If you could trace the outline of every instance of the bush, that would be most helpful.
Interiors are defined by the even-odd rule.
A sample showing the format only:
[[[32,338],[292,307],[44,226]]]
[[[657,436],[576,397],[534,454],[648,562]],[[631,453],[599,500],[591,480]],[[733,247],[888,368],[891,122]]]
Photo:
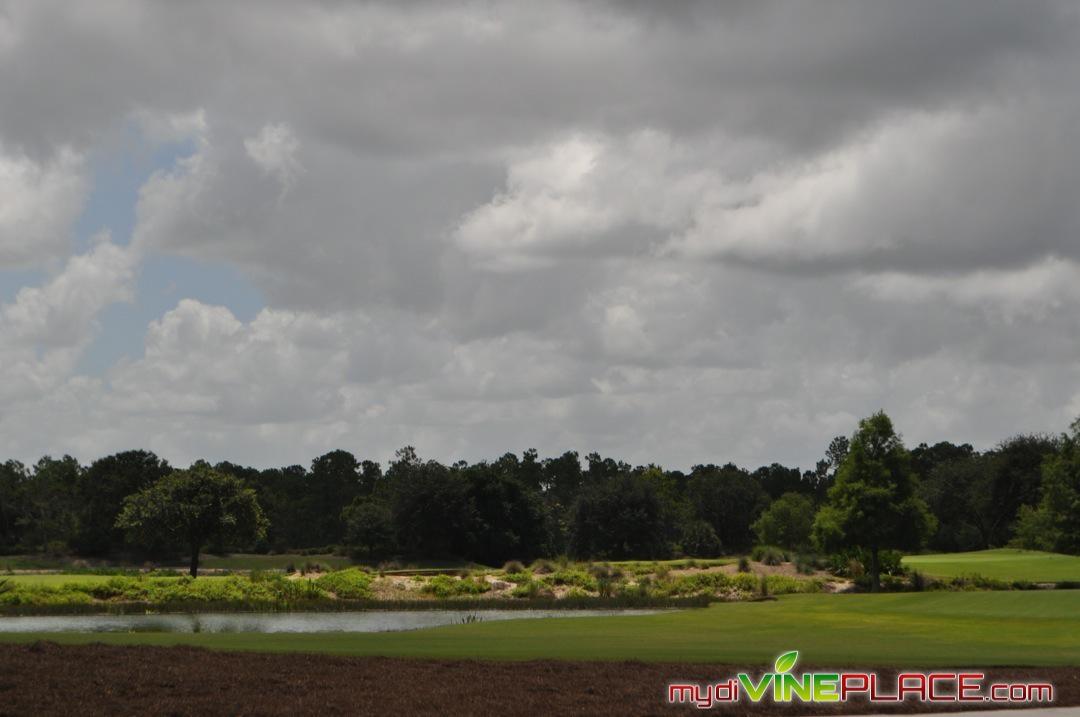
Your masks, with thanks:
[[[697,520],[692,522],[684,528],[681,538],[681,546],[684,553],[691,556],[700,557],[713,557],[720,553],[721,545],[714,528],[711,524],[703,520]]]
[[[530,598],[553,597],[551,591],[544,587],[541,582],[530,580],[519,585],[512,590],[511,595],[516,598]]]
[[[788,556],[782,549],[772,546],[757,546],[752,551],[751,556],[754,560],[770,566],[776,566],[788,560]]]
[[[542,579],[544,583],[556,586],[570,586],[593,592],[598,591],[598,582],[596,578],[581,570],[560,570]]]
[[[621,569],[605,564],[596,564],[589,567],[589,571],[596,580],[597,592],[600,597],[610,597],[614,594],[617,587],[624,575]]]
[[[750,560],[745,556],[740,556],[737,569],[739,573],[749,573],[751,570]]]
[[[442,599],[466,595],[477,595],[487,592],[492,588],[485,580],[474,578],[457,578],[447,575],[436,575],[421,588],[422,592],[432,594],[436,597]]]
[[[510,560],[505,563],[503,567],[503,571],[508,574],[513,573],[524,573],[526,569],[524,565],[520,561],[514,560]]]
[[[365,571],[357,568],[350,568],[343,570],[327,573],[319,577],[315,582],[318,587],[334,594],[340,599],[370,599],[372,595],[371,586],[372,576]]]
[[[712,594],[723,588],[731,586],[731,580],[724,573],[698,573],[665,580],[658,580],[653,591],[657,596],[666,597],[708,594]]]
[[[532,580],[532,576],[527,572],[522,571],[522,572],[507,573],[501,577],[508,582],[518,584],[522,584],[531,580]]]
[[[813,574],[817,567],[817,561],[811,556],[803,555],[801,554],[796,556],[794,562],[796,570],[801,574]]]
[[[920,592],[924,591],[927,587],[927,579],[919,570],[913,570],[910,574],[909,578],[910,586],[913,591]]]

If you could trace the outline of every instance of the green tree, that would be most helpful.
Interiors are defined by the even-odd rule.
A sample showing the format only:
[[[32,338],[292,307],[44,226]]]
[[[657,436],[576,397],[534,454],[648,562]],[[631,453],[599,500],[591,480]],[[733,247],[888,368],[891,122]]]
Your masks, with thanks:
[[[937,529],[927,544],[932,550],[943,552],[960,552],[988,548],[989,522],[986,518],[993,509],[987,496],[990,492],[996,463],[993,456],[974,453],[968,456],[937,463],[921,481],[921,492],[937,522]]]
[[[662,503],[654,483],[639,475],[622,474],[596,481],[585,487],[576,501],[571,515],[569,545],[573,555],[583,558],[616,559],[667,557],[670,553],[670,544],[667,540],[668,526],[665,522]]]
[[[30,473],[26,466],[19,461],[9,460],[0,465],[0,553],[15,552],[20,543],[24,522],[23,517],[25,507],[23,497],[24,487],[29,479]]]
[[[703,520],[695,519],[684,525],[680,538],[680,543],[684,554],[693,557],[715,557],[720,554],[721,547],[720,542],[712,525]]]
[[[732,464],[721,467],[710,465],[693,466],[687,485],[687,495],[698,517],[711,524],[724,550],[729,552],[752,546],[754,539],[751,526],[768,504],[768,495],[757,480],[744,470]]]
[[[66,455],[58,460],[45,455],[36,463],[31,476],[21,486],[22,513],[18,520],[23,529],[22,540],[24,547],[43,552],[61,552],[67,549],[74,538],[78,523],[76,490],[82,469],[75,458]]]
[[[378,557],[388,554],[395,547],[393,517],[389,506],[383,501],[369,497],[359,497],[342,511],[342,520],[345,526],[346,543],[353,552],[368,558]]]
[[[245,487],[239,479],[215,470],[207,463],[200,461],[187,470],[176,471],[126,499],[124,507],[117,519],[116,525],[127,532],[131,540],[149,543],[160,540],[181,544],[190,549],[190,575],[197,576],[200,551],[209,543],[246,542],[261,539],[265,534],[267,523],[253,490]]]
[[[827,505],[820,510],[813,524],[814,540],[824,550],[833,551],[851,548],[865,550],[869,556],[868,572],[874,592],[880,588],[880,551],[887,549],[917,549],[934,530],[934,519],[918,492],[919,484],[913,469],[910,455],[894,430],[891,420],[883,411],[861,421],[829,492]]]
[[[760,544],[773,545],[791,549],[801,549],[809,544],[814,516],[814,506],[811,499],[798,493],[790,492],[784,494],[770,505],[752,526]]]
[[[169,464],[151,452],[140,450],[131,450],[111,455],[94,461],[80,476],[78,493],[79,527],[75,546],[81,554],[102,555],[123,545],[123,531],[115,527],[116,519],[123,506],[126,497],[147,487],[171,472]]]
[[[1019,510],[1019,518],[1015,527],[1016,543],[1026,548],[1049,550],[1080,555],[1080,418],[1071,425],[1071,434],[1063,436],[1057,453],[1046,458],[1042,468],[1042,498],[1037,508],[1024,506]]]

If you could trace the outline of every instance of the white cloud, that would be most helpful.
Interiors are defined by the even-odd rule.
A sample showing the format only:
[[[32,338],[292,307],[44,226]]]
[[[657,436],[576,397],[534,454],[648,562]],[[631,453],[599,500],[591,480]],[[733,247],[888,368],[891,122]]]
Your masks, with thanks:
[[[595,253],[629,254],[643,247],[612,234],[644,226],[661,235],[688,222],[700,194],[721,180],[708,166],[690,164],[687,151],[661,132],[641,131],[622,139],[600,136],[577,136],[514,153],[508,164],[506,190],[465,216],[454,235],[457,244],[488,269],[508,270],[549,266],[561,256]]]
[[[47,161],[36,161],[28,156],[6,151],[0,144],[0,250],[0,268],[25,266],[64,256],[69,245],[71,228],[82,207],[86,191],[83,157],[69,148],[61,148]]]
[[[299,175],[303,173],[303,168],[298,159],[299,143],[291,129],[286,124],[266,124],[257,135],[244,139],[244,146],[248,155],[264,173],[275,177],[281,185],[282,194],[286,193],[293,185]]]
[[[167,143],[188,140],[199,140],[208,133],[208,124],[205,109],[200,108],[185,112],[162,112],[147,108],[141,108],[133,113],[133,117],[145,137],[153,143]]]
[[[4,337],[0,350],[0,371],[5,376],[0,393],[6,400],[38,398],[57,386],[71,375],[81,354],[98,331],[97,318],[101,311],[113,303],[131,300],[136,267],[135,257],[131,250],[114,245],[104,236],[87,254],[73,256],[61,271],[41,286],[22,288],[10,303],[0,306],[0,336]]]
[[[853,280],[855,289],[881,300],[925,305],[944,301],[961,307],[981,310],[1010,322],[1023,318],[1044,320],[1053,312],[1073,311],[1080,306],[1080,266],[1074,261],[1053,257],[1048,257],[1036,263],[1019,269],[989,269],[957,274],[927,275],[893,272],[861,276]]]

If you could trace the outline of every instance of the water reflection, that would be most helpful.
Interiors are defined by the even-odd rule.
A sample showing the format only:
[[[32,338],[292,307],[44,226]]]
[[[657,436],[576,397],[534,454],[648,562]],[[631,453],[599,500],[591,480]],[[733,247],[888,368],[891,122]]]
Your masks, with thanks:
[[[102,615],[35,617],[0,617],[0,632],[148,632],[213,633],[252,632],[259,633],[381,632],[413,630],[447,625],[519,619],[560,618],[623,615],[647,615],[661,611],[657,610],[425,610],[421,611],[378,611],[323,613],[225,613],[146,615]]]

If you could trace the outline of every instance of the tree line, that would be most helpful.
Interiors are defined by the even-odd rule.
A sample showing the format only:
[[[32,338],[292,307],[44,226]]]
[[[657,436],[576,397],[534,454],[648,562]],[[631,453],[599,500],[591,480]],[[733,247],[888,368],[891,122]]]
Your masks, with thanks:
[[[330,451],[305,466],[258,469],[227,462],[211,465],[202,460],[181,471],[148,450],[125,451],[82,465],[73,457],[44,457],[30,467],[12,459],[0,465],[0,553],[49,553],[153,559],[198,550],[260,552],[347,550],[361,558],[406,557],[464,559],[486,564],[561,555],[597,559],[709,556],[743,551],[758,543],[798,550],[860,551],[875,573],[878,550],[963,551],[1010,545],[1080,553],[1080,420],[1063,435],[1017,435],[984,452],[945,441],[906,449],[884,412],[864,419],[851,437],[835,437],[812,471],[775,464],[750,470],[731,463],[696,465],[686,472],[651,465],[636,466],[594,453],[541,458],[535,450],[472,463],[422,459],[412,447],[400,449],[386,467],[343,450]]]

